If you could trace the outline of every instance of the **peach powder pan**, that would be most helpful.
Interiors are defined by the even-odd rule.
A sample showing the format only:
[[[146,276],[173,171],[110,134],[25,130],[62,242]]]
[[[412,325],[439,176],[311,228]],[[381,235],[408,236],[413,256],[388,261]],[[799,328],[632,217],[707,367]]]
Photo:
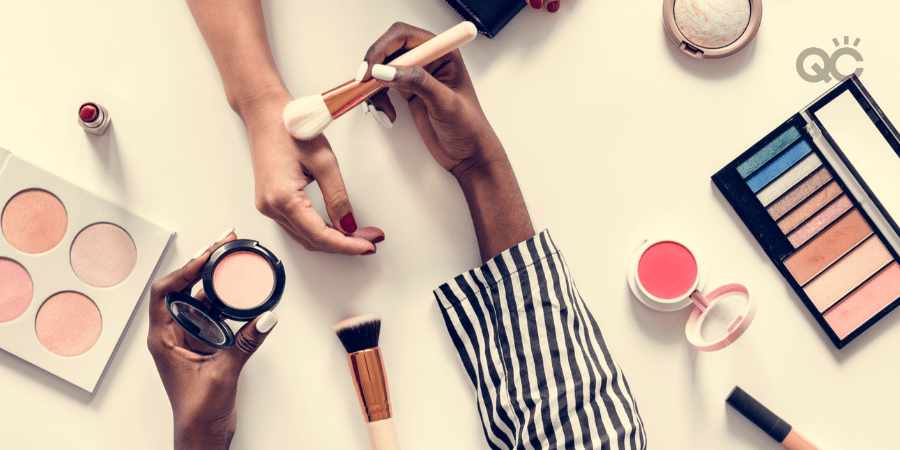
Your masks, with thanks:
[[[172,238],[172,233],[122,208],[105,201],[33,165],[4,149],[0,149],[0,302],[0,349],[62,379],[91,396],[95,392]]]

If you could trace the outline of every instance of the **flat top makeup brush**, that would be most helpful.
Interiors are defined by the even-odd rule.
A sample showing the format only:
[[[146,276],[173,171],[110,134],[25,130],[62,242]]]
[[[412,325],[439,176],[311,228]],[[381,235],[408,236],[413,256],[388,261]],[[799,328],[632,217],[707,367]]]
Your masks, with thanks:
[[[332,121],[371,97],[383,88],[376,79],[372,78],[364,82],[352,80],[320,95],[314,95],[296,99],[287,104],[282,115],[285,126],[292,136],[301,140],[309,140],[319,135]],[[462,22],[419,46],[410,50],[392,61],[387,65],[399,66],[418,65],[423,66],[469,42],[477,36],[477,28],[470,22]]]
[[[393,421],[386,373],[378,343],[381,325],[381,315],[376,313],[348,318],[334,324],[333,328],[348,353],[348,360],[353,380],[367,425],[371,444],[374,450],[400,450]]]

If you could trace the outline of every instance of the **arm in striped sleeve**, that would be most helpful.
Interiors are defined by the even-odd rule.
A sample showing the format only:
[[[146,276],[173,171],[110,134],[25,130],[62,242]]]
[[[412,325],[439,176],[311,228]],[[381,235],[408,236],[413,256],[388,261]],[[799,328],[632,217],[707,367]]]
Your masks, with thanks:
[[[481,267],[458,276],[434,291],[450,335],[476,394],[476,402],[488,444],[493,449],[646,449],[646,437],[637,407],[623,373],[607,349],[598,326],[579,294],[564,259],[546,230],[490,259]]]

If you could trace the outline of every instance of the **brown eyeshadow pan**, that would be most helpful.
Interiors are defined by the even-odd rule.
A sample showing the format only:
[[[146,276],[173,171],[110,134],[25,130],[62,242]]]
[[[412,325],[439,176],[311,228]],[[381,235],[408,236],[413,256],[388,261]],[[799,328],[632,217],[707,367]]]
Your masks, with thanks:
[[[823,167],[817,170],[803,181],[795,186],[779,199],[767,207],[767,211],[774,220],[777,220],[796,206],[805,199],[815,192],[833,178],[832,175],[827,168]]]
[[[843,192],[837,182],[832,181],[801,204],[795,209],[778,221],[779,228],[786,234],[790,232],[809,218],[827,204],[837,197]]]
[[[872,229],[857,209],[854,209],[843,217],[835,222],[827,229],[806,244],[795,253],[782,262],[798,283],[802,286],[873,233]]]

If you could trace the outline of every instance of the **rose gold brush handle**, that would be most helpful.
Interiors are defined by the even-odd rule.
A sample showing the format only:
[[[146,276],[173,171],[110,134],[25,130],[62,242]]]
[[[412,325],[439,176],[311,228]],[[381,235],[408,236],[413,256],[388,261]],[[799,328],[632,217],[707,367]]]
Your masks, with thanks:
[[[395,66],[401,66],[416,65],[423,66],[473,40],[478,34],[477,29],[473,23],[465,21],[457,25],[391,61],[388,65]],[[377,80],[373,78],[363,82],[352,80],[322,94],[324,100],[333,118],[337,118],[371,97],[383,88]]]
[[[390,400],[387,378],[380,349],[378,347],[348,354],[348,360],[352,376],[358,395],[362,411],[366,421],[371,443],[373,450],[399,450],[399,445],[393,421]]]

